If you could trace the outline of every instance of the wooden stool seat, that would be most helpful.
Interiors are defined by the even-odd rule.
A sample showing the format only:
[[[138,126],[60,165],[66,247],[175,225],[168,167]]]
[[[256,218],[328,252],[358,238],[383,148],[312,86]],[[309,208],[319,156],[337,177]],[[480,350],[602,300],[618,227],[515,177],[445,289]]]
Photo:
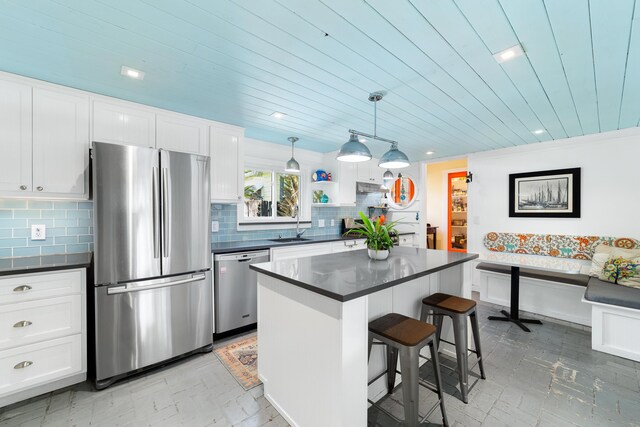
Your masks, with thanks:
[[[405,346],[409,347],[413,347],[419,344],[436,332],[436,326],[396,313],[390,313],[369,323],[369,331]]]
[[[436,293],[422,299],[422,303],[425,305],[434,307],[460,314],[463,314],[468,312],[476,307],[476,302],[472,300],[442,293]]]

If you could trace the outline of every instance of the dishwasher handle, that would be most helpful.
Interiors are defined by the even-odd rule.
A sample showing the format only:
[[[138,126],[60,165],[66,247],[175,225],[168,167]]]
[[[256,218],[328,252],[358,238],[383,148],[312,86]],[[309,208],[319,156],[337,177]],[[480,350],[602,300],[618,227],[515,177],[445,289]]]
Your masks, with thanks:
[[[257,251],[249,252],[235,253],[215,255],[214,257],[214,261],[217,262],[231,261],[246,262],[251,261],[257,258],[268,258],[264,261],[269,261],[269,250],[263,251]]]

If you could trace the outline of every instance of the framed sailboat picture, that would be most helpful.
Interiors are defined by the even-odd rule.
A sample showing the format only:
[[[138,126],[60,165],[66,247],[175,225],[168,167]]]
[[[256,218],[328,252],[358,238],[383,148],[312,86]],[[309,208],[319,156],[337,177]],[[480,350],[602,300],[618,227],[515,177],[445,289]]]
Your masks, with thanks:
[[[517,217],[580,218],[580,168],[572,168],[513,174],[509,174],[509,217]]]

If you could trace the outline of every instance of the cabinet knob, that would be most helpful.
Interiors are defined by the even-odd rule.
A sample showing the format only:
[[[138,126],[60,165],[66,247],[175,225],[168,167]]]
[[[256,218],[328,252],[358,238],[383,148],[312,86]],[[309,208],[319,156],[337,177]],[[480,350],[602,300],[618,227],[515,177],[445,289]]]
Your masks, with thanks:
[[[238,196],[238,200],[241,200],[242,197],[240,196]]]
[[[26,327],[32,325],[32,322],[30,321],[26,321],[26,320],[24,321],[20,321],[14,324],[13,327],[16,328],[21,328]]]
[[[21,185],[19,188],[24,191],[25,190],[27,190],[27,186],[25,185]]]
[[[23,286],[19,286],[13,289],[14,292],[22,292],[27,291],[32,289],[32,287],[28,285],[21,285]]]
[[[38,186],[37,189],[39,191],[43,191],[43,187],[42,186]]]
[[[31,361],[24,361],[19,363],[14,366],[14,369],[22,369],[27,367],[33,364],[33,362]]]

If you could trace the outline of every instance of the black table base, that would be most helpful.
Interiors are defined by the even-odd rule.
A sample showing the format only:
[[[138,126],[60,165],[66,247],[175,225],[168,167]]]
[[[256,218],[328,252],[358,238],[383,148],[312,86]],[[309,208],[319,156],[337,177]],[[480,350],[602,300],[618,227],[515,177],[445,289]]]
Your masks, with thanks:
[[[520,268],[516,266],[511,266],[511,294],[510,313],[502,309],[501,312],[504,316],[489,316],[488,320],[508,321],[512,322],[519,326],[523,330],[527,332],[531,332],[530,329],[523,323],[536,324],[542,324],[541,320],[533,319],[525,319],[519,317],[519,288]]]

